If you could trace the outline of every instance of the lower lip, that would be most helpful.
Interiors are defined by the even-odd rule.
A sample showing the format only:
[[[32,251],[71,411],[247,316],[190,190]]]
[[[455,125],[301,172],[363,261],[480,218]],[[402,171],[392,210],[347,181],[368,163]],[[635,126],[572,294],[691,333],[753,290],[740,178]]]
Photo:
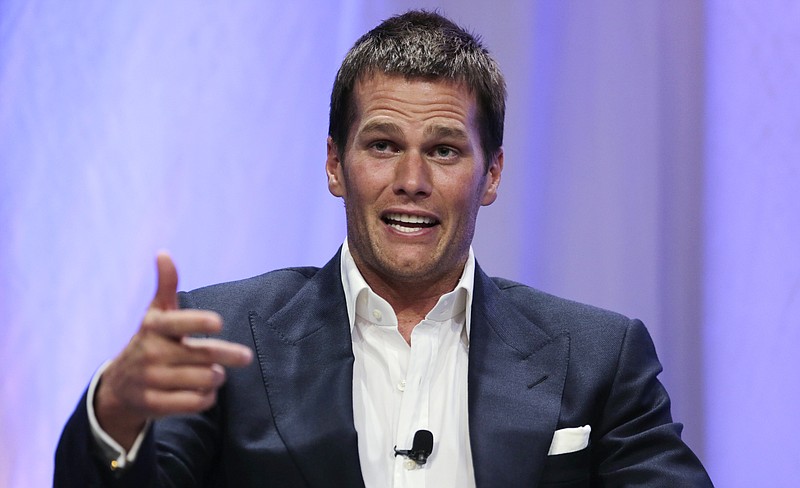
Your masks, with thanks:
[[[393,234],[406,237],[416,237],[425,235],[433,232],[433,229],[437,226],[425,227],[405,227],[397,225],[388,224],[384,222],[386,228],[390,230]]]

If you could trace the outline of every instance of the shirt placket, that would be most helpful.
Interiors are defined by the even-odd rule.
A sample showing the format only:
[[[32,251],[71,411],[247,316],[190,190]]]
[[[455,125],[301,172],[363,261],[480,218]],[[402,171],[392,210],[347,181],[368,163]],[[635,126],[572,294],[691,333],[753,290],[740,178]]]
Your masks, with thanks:
[[[410,353],[398,419],[398,429],[395,437],[398,449],[411,449],[415,432],[421,429],[429,429],[430,386],[438,349],[439,339],[435,324],[427,320],[423,320],[412,332]],[[403,456],[397,456],[394,465],[394,487],[426,487],[427,465],[419,466],[414,462]]]

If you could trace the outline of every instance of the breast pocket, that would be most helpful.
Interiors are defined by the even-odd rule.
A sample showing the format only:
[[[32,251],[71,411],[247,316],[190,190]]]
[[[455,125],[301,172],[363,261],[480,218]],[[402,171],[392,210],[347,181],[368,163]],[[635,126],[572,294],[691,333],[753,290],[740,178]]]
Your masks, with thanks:
[[[540,484],[541,487],[576,488],[585,488],[590,487],[590,478],[591,466],[590,453],[591,445],[579,451],[563,454],[548,456],[544,464],[542,476]]]

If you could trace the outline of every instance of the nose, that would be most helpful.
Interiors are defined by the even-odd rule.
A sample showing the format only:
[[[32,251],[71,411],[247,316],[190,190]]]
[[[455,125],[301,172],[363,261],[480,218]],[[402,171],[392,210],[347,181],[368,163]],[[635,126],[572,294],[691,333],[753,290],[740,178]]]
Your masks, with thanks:
[[[429,196],[432,190],[431,169],[423,156],[415,151],[409,151],[400,158],[396,163],[393,188],[394,193],[400,195],[404,194],[413,199],[423,198]]]

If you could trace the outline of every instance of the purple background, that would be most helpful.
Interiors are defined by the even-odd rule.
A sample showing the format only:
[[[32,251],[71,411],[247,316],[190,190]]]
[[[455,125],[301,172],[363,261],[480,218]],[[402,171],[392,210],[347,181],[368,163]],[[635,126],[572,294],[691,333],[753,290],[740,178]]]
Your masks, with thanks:
[[[385,17],[412,7],[436,7],[481,34],[501,64],[509,83],[505,169],[498,202],[482,211],[474,248],[486,271],[644,319],[652,333],[666,369],[662,378],[672,392],[674,416],[686,424],[685,435],[720,487],[791,486],[800,478],[798,411],[800,395],[800,3],[789,0],[463,2],[343,0],[320,1],[140,2],[1,0],[0,5],[0,318],[0,487],[49,486],[53,452],[60,430],[97,366],[125,346],[154,290],[154,252],[169,248],[178,264],[183,289],[254,275],[276,267],[325,263],[345,236],[342,204],[327,193],[324,168],[329,90],[339,61],[356,38]]]

